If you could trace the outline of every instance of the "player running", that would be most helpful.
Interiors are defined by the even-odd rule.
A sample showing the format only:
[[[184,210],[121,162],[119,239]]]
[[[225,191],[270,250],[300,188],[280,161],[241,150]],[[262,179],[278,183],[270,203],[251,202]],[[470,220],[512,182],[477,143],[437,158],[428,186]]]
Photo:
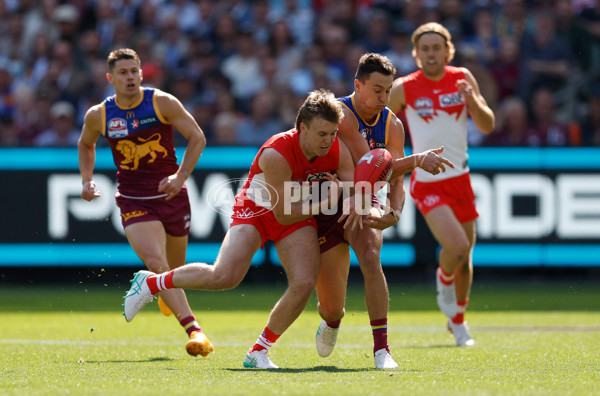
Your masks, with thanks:
[[[82,198],[88,201],[101,197],[93,179],[96,141],[102,134],[109,142],[117,172],[118,191],[116,197],[127,239],[138,256],[151,271],[159,273],[185,265],[191,213],[187,191],[184,182],[191,174],[206,144],[205,136],[200,128],[178,99],[171,95],[156,89],[140,87],[143,79],[140,58],[133,49],[120,49],[111,52],[107,59],[109,72],[105,76],[115,89],[115,95],[92,107],[87,111],[78,145],[80,171],[82,178]],[[161,297],[190,337],[185,347],[189,354],[206,356],[214,350],[210,342],[203,332],[189,306],[185,294],[181,289],[161,292]],[[177,164],[174,146],[174,127],[189,141],[181,165]]]
[[[495,117],[479,90],[478,83],[467,68],[448,66],[455,52],[449,31],[440,24],[432,22],[419,26],[412,35],[413,54],[420,70],[394,81],[389,104],[390,108],[394,113],[404,110],[414,151],[419,151],[444,146],[446,155],[457,167],[442,174],[434,175],[418,170],[411,175],[411,195],[437,241],[442,246],[439,255],[439,265],[436,272],[437,300],[440,309],[448,318],[447,326],[454,336],[458,346],[474,345],[474,341],[469,333],[464,317],[468,302],[473,278],[472,253],[476,238],[475,220],[478,216],[469,176],[466,123],[468,111],[479,130],[489,134],[494,128]]]

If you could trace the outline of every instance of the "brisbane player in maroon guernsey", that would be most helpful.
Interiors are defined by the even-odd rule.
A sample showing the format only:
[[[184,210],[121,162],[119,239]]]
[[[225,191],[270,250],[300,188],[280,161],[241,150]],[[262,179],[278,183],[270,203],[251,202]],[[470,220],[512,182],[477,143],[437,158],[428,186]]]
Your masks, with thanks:
[[[78,145],[79,164],[82,181],[82,198],[88,201],[101,197],[93,179],[96,141],[103,135],[109,142],[117,172],[118,191],[115,200],[121,211],[122,223],[129,243],[142,262],[151,270],[158,273],[185,265],[191,212],[188,196],[184,183],[193,170],[206,144],[204,133],[178,99],[157,89],[141,87],[143,78],[140,60],[137,53],[131,49],[120,49],[111,52],[107,58],[108,70],[106,77],[115,90],[115,95],[92,107],[87,111]],[[188,304],[185,294],[182,290],[171,290],[161,293],[161,297],[189,336],[186,349],[191,356],[205,356],[213,351],[213,346],[203,333]],[[174,145],[174,127],[188,142],[182,161],[178,166]]]
[[[354,81],[354,92],[350,95],[339,99],[343,105],[345,115],[339,126],[339,138],[347,145],[355,164],[371,149],[384,148],[393,156],[393,173],[387,190],[382,190],[382,204],[388,203],[385,210],[371,209],[370,214],[360,216],[357,221],[365,227],[355,227],[355,213],[348,213],[349,218],[344,221],[345,214],[340,212],[331,216],[323,214],[318,215],[321,256],[321,267],[317,284],[318,308],[322,320],[316,333],[316,347],[320,356],[327,357],[332,353],[343,316],[350,263],[349,245],[356,254],[364,280],[365,298],[373,340],[373,352],[375,367],[379,369],[394,369],[398,367],[391,354],[387,339],[387,316],[389,301],[387,282],[381,265],[380,254],[383,242],[382,231],[398,222],[404,203],[403,175],[418,167],[432,173],[438,173],[454,165],[439,155],[444,151],[441,147],[408,156],[404,152],[404,130],[402,122],[386,107],[396,70],[388,58],[380,54],[368,53],[360,58]]]

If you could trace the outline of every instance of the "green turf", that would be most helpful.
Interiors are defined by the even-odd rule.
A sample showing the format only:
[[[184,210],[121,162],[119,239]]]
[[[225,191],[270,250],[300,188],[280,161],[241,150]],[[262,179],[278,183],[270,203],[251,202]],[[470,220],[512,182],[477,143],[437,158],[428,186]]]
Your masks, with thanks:
[[[226,292],[189,292],[189,299],[203,328],[218,350],[207,359],[188,357],[184,351],[185,335],[174,319],[161,316],[155,304],[148,306],[129,324],[120,315],[121,298],[125,290],[116,286],[38,286],[16,287],[0,286],[0,395],[172,395],[176,394],[227,395],[540,395],[600,395],[600,289],[594,285],[541,284],[537,285],[481,285],[474,288],[467,317],[477,344],[471,348],[455,348],[452,337],[444,329],[444,317],[436,310],[433,286],[401,285],[391,287],[391,309],[389,317],[389,343],[400,368],[392,373],[373,370],[372,340],[360,287],[351,287],[347,309],[334,353],[327,359],[318,357],[314,345],[314,334],[319,321],[313,297],[307,309],[274,346],[270,353],[272,360],[283,369],[275,371],[244,369],[241,364],[247,348],[251,346],[266,323],[268,312],[282,291],[283,287],[245,286]]]

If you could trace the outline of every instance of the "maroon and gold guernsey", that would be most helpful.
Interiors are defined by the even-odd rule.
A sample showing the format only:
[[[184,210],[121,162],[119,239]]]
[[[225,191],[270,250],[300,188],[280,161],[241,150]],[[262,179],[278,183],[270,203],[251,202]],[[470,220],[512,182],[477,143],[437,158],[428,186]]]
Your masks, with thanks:
[[[129,108],[119,106],[114,95],[106,99],[102,104],[102,135],[106,137],[112,150],[114,163],[118,169],[117,173],[118,193],[125,197],[134,198],[156,198],[166,195],[158,192],[158,184],[163,178],[173,174],[178,170],[178,165],[174,145],[174,128],[161,114],[157,104],[156,95],[156,90],[151,88],[143,88],[140,100]]]

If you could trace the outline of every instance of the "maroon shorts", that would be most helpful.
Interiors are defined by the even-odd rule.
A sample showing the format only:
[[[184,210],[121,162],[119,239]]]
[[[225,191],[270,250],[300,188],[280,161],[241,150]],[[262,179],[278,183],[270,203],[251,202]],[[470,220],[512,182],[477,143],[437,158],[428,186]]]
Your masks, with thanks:
[[[242,204],[237,204],[233,207],[234,212],[231,217],[232,221],[230,228],[236,225],[245,224],[253,225],[257,229],[261,236],[262,240],[261,248],[264,248],[265,241],[270,240],[276,243],[297,230],[306,226],[311,226],[317,228],[314,216],[290,225],[282,225],[276,219],[272,211],[258,206],[249,199],[245,199]]]
[[[344,237],[344,228],[345,220],[341,222],[337,222],[343,213],[343,200],[341,197],[337,204],[338,210],[334,215],[328,215],[321,213],[315,216],[317,224],[320,249],[321,254],[326,252],[340,243],[344,243],[348,244],[348,242]],[[378,209],[380,205],[375,194],[371,198],[371,204]]]
[[[446,205],[451,208],[460,223],[464,223],[474,221],[478,216],[475,204],[475,197],[471,186],[469,174],[466,173],[457,177],[446,179],[436,182],[420,182],[416,181],[413,173],[410,184],[410,193],[419,211],[425,216],[433,209],[439,206]]]
[[[184,236],[189,234],[191,222],[191,210],[187,193],[187,189],[183,188],[178,195],[167,201],[165,198],[142,199],[126,198],[117,193],[116,196],[116,202],[121,211],[121,218],[124,229],[129,225],[141,222],[154,221],[158,220],[162,223],[167,233],[173,236]]]
[[[344,243],[348,244],[344,237],[344,222],[339,223],[338,221],[343,212],[341,208],[334,215],[319,214],[315,216],[317,225],[320,249],[321,254],[326,252],[340,243]]]

